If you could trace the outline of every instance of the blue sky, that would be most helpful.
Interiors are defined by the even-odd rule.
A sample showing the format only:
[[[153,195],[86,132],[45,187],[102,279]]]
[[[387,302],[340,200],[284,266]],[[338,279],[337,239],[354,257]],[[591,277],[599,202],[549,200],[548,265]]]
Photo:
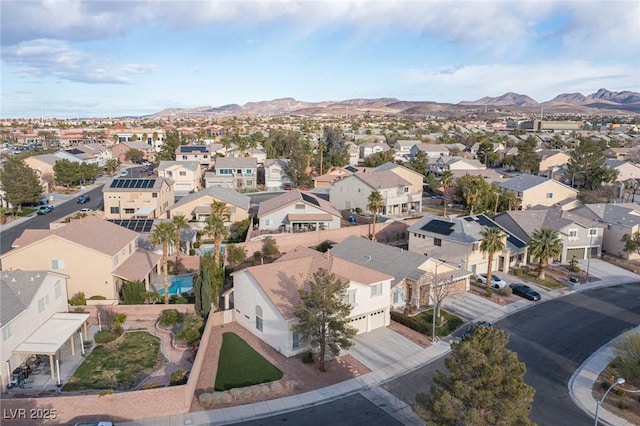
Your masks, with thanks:
[[[640,91],[640,2],[634,0],[612,1],[409,1],[185,1],[5,0],[1,1],[1,117],[99,117],[149,114],[171,107],[217,106],[290,97],[305,101],[387,97],[455,103],[512,92],[528,95],[542,103],[561,93],[593,93],[599,89]]]

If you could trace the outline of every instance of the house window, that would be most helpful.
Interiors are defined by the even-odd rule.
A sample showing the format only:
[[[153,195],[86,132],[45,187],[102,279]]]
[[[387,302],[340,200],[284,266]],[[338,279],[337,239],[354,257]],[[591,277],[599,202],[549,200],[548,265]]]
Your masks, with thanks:
[[[156,192],[152,193],[152,198],[158,198],[158,194],[159,193]]]
[[[135,209],[131,208],[125,208],[124,211],[125,214],[133,214],[135,213]]]
[[[408,193],[409,191],[409,187],[404,187],[403,190],[404,193]]]
[[[114,266],[117,266],[119,262],[119,258],[118,255],[115,255],[113,259],[114,261]]]
[[[472,251],[475,252],[479,250],[479,243],[474,243],[472,246]]]
[[[253,180],[251,179],[246,179],[245,184],[245,186],[249,187],[253,186]]]
[[[377,283],[371,287],[371,296],[377,296],[382,294],[382,283]]]
[[[189,158],[185,155],[183,155],[182,158],[183,160],[187,160]]]
[[[298,210],[304,210],[305,208],[305,204],[303,203],[296,203],[295,205],[295,209]]]
[[[292,349],[297,349],[301,346],[302,338],[302,334],[297,332],[293,332],[292,335]]]
[[[262,309],[260,306],[256,306],[255,308],[256,322],[256,329],[260,331],[263,331],[263,317],[262,319],[263,313]]]
[[[246,175],[252,175],[252,169],[246,169],[245,172]]]
[[[6,326],[2,328],[3,341],[5,341],[9,339],[12,335],[11,326],[11,324],[7,324]]]
[[[394,289],[393,294],[393,304],[398,304],[403,302],[404,300],[404,288],[400,287],[398,287]]]
[[[547,193],[546,196],[547,199],[549,199],[553,198],[553,193]]]
[[[179,174],[179,176],[186,176],[186,171],[180,171]]]
[[[595,236],[597,236],[598,235],[597,228],[590,228],[588,232],[588,233],[590,237]]]
[[[57,299],[62,296],[61,285],[61,281],[56,281],[54,288],[54,290],[55,298]]]
[[[242,172],[242,170],[241,169],[237,169],[236,172],[236,174],[241,174]]]
[[[172,171],[166,171],[166,175],[169,177],[172,177],[173,176]]]
[[[569,237],[571,237],[576,238],[578,235],[578,230],[576,229],[570,229],[569,232]]]
[[[119,207],[110,207],[110,213],[113,214],[119,214]]]
[[[232,169],[220,169],[219,174],[224,175],[232,175],[233,173]]]
[[[343,299],[343,303],[347,305],[354,305],[355,303],[356,290],[354,288],[353,290],[349,290],[345,295]]]
[[[52,262],[52,269],[64,269],[65,265],[64,264],[64,260],[57,259],[53,259]]]
[[[440,246],[438,247],[442,246],[442,240],[438,238],[434,238],[434,246]]]
[[[40,298],[38,302],[38,312],[41,313],[44,311],[45,307],[45,300],[44,298]]]
[[[272,219],[266,219],[265,221],[265,225],[267,226],[272,225]]]

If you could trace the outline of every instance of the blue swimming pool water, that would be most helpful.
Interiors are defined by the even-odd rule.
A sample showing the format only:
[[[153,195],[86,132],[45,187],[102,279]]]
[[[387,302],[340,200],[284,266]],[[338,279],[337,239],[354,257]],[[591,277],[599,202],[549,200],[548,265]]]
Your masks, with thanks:
[[[169,277],[169,288],[168,295],[177,295],[182,293],[191,291],[193,288],[193,275],[183,275],[181,276],[175,276]],[[159,291],[160,294],[164,294],[164,290],[162,287]]]

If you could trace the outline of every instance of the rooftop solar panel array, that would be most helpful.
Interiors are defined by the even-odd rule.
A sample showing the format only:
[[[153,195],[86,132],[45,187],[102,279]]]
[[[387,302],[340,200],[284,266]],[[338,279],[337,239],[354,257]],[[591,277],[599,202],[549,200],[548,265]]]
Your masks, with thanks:
[[[307,194],[301,193],[302,199],[307,202],[314,205],[319,207],[319,203],[318,202],[315,198],[310,196]]]
[[[454,232],[453,228],[454,224],[453,222],[449,222],[436,219],[434,219],[424,225],[421,229],[422,230],[427,232],[431,232],[442,235],[449,235]]]
[[[180,152],[186,153],[197,152],[203,152],[203,153],[207,152],[207,148],[204,146],[181,146],[180,148]]]
[[[518,248],[522,248],[526,245],[524,242],[513,235],[507,232],[507,241],[513,245]],[[487,217],[483,215],[479,215],[481,216],[477,216],[477,220],[480,225],[484,226],[493,227],[497,227],[496,223],[492,221]]]
[[[121,219],[108,220],[115,224],[126,228],[135,232],[143,233],[147,233],[151,232],[153,225],[154,220],[130,219],[123,220]]]
[[[125,189],[146,189],[153,188],[155,184],[155,179],[114,179],[111,183],[110,188]]]

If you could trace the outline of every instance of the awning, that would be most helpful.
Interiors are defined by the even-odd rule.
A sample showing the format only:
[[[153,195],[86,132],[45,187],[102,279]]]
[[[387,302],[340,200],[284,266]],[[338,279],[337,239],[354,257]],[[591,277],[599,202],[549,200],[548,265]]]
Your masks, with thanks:
[[[137,210],[135,214],[137,216],[142,216],[147,217],[155,211],[155,208],[153,207],[142,207]]]
[[[129,258],[118,266],[112,273],[114,275],[127,281],[143,281],[146,277],[160,261],[162,255],[160,255],[148,250],[138,248]]]
[[[85,313],[57,313],[45,322],[33,333],[19,344],[12,352],[15,353],[38,354],[55,354],[58,349],[68,340],[73,336],[88,319],[91,314]]]
[[[333,217],[329,214],[323,214],[319,213],[313,214],[288,214],[287,217],[289,222],[318,222],[331,221]]]

